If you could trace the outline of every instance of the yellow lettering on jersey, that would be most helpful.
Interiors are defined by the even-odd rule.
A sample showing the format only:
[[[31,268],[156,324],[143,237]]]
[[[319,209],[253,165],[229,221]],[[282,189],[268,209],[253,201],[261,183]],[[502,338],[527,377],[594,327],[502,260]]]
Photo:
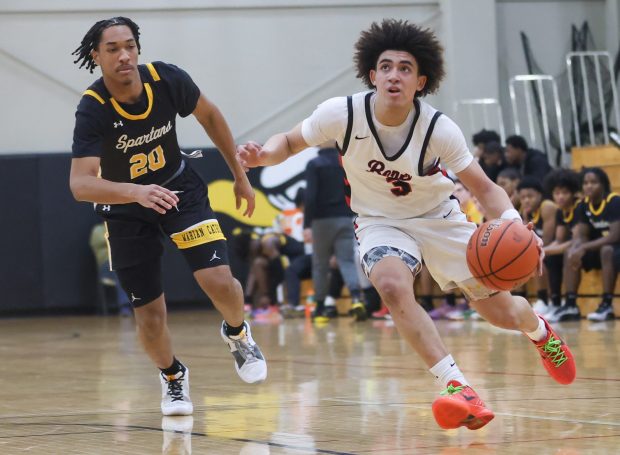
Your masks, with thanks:
[[[159,145],[147,155],[143,153],[140,153],[132,155],[129,161],[131,165],[130,170],[130,176],[132,180],[148,172],[147,170],[155,171],[164,167],[166,163],[163,148]],[[148,170],[147,169],[148,164]]]
[[[111,103],[118,114],[125,118],[129,120],[141,120],[147,118],[151,111],[153,104],[153,93],[149,83],[144,83],[144,87],[147,95],[148,102],[148,106],[146,110],[143,114],[134,115],[127,112],[122,108],[114,98],[110,98]]]
[[[170,236],[180,250],[193,247],[218,240],[226,240],[225,236],[224,236],[217,220],[211,219],[192,226],[181,232],[175,233]]]

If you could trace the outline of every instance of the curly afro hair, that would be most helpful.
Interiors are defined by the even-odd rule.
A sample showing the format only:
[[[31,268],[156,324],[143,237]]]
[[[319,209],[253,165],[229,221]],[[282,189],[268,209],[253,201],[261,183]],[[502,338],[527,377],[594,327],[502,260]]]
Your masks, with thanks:
[[[360,37],[355,45],[356,52],[354,58],[358,76],[369,88],[374,89],[370,79],[370,70],[375,70],[379,56],[387,50],[405,51],[413,55],[417,62],[419,69],[419,74],[427,77],[425,87],[415,95],[422,96],[436,92],[442,79],[445,75],[443,57],[443,48],[431,30],[422,28],[405,20],[385,19],[380,23],[373,22],[369,29],[362,32]]]
[[[571,193],[575,194],[578,193],[581,187],[580,176],[578,173],[570,169],[559,168],[550,172],[544,179],[543,186],[547,194],[552,195],[555,188],[565,188]]]

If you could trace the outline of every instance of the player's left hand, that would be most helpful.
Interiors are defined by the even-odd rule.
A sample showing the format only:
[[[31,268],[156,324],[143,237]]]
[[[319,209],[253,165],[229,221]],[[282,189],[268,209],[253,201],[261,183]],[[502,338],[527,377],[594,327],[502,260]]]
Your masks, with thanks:
[[[243,167],[246,172],[251,168],[257,167],[261,166],[260,161],[262,149],[261,145],[253,141],[248,141],[246,144],[238,145],[236,149],[236,157],[241,166]]]
[[[531,221],[525,226],[532,231],[536,242],[537,242],[537,247],[539,252],[539,256],[538,275],[542,277],[543,271],[543,264],[545,253],[543,247],[544,244],[542,239],[534,231],[534,225]]]
[[[238,178],[234,180],[233,190],[235,195],[236,203],[236,209],[239,210],[242,204],[242,200],[246,200],[247,206],[243,214],[243,216],[251,217],[254,211],[255,207],[255,193],[246,176],[243,173],[243,178]]]

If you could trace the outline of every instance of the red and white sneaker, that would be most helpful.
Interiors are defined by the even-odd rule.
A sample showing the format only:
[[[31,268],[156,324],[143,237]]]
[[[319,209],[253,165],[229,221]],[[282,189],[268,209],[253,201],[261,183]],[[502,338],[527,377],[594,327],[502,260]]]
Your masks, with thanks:
[[[471,430],[475,430],[484,426],[494,418],[494,413],[488,408],[471,387],[462,385],[456,381],[450,381],[447,387],[433,403],[432,408],[433,414],[439,426],[444,429],[453,429],[464,426]]]
[[[543,365],[552,378],[561,384],[569,384],[574,381],[576,374],[576,368],[573,356],[569,348],[559,336],[554,331],[545,319],[539,316],[544,321],[547,331],[547,336],[542,340],[538,342],[531,340],[537,348],[541,357]]]
[[[382,306],[380,310],[376,311],[371,314],[372,319],[392,319],[390,312],[386,305],[382,304]]]

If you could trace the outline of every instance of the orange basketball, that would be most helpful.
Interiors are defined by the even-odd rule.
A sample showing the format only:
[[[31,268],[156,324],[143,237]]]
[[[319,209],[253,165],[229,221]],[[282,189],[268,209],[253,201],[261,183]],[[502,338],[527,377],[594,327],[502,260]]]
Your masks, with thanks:
[[[478,227],[469,240],[466,254],[468,267],[472,274],[480,283],[489,288],[497,291],[510,290],[526,282],[537,270],[539,259],[539,253],[534,233],[519,221],[496,219],[487,222]]]

